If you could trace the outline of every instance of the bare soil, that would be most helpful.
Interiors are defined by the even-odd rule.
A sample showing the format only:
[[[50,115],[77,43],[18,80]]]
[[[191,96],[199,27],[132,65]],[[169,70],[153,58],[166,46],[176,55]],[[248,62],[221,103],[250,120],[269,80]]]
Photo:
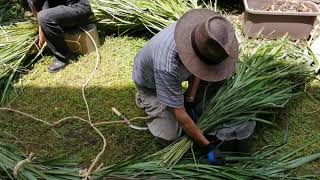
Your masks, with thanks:
[[[285,12],[312,12],[312,8],[311,5],[305,2],[301,2],[296,0],[276,0],[271,4],[263,8],[263,10],[268,11]]]

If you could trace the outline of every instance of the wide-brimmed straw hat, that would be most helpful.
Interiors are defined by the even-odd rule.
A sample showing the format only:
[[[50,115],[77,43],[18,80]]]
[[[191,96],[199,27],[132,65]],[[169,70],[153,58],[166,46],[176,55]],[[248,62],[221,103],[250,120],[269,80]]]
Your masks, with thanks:
[[[216,13],[208,9],[193,9],[184,14],[177,22],[174,36],[179,56],[182,62],[191,73],[200,79],[211,82],[220,81],[229,78],[233,73],[235,69],[235,65],[238,58],[238,52],[239,46],[233,26],[227,19]]]

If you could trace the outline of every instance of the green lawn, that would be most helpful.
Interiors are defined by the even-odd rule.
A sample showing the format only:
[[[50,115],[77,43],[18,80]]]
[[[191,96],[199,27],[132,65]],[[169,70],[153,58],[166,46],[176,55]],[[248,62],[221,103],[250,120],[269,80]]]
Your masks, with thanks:
[[[17,88],[23,86],[23,92],[11,104],[11,108],[25,112],[48,121],[53,122],[68,116],[78,116],[86,118],[86,110],[81,93],[81,87],[91,72],[95,64],[95,54],[93,53],[81,57],[61,72],[54,74],[48,73],[46,69],[50,62],[50,57],[46,57],[36,64],[32,71],[22,78],[21,82],[16,84]],[[100,47],[101,61],[99,67],[88,87],[86,92],[91,112],[91,117],[94,122],[120,120],[111,111],[111,107],[116,107],[129,118],[144,115],[142,111],[136,107],[134,102],[135,88],[131,78],[133,59],[138,50],[146,43],[145,39],[122,37],[106,37],[104,44]],[[25,117],[9,112],[0,112],[0,137],[14,143],[25,152],[34,152],[39,157],[47,157],[66,156],[78,159],[85,164],[89,164],[101,148],[102,142],[99,136],[92,130],[88,124],[74,120],[66,122],[54,128],[62,136],[59,137],[45,125]],[[287,149],[293,150],[316,138],[320,138],[320,111],[315,111],[320,107],[318,102],[314,101],[305,94],[289,102],[287,108],[281,110],[275,118],[279,125],[279,130],[272,127],[264,127],[260,131],[264,138],[270,143],[277,144],[283,140],[283,129],[287,123],[289,127],[289,144]],[[160,148],[156,143],[151,135],[146,132],[135,131],[123,125],[107,125],[99,127],[107,139],[107,148],[103,160],[107,164],[111,164],[140,152],[146,152],[151,153]],[[320,100],[320,83],[314,82],[307,91],[315,98]],[[320,160],[306,167],[307,172],[319,172],[320,166]],[[265,146],[266,142],[256,133],[254,137],[255,148]],[[320,142],[306,150],[306,153],[314,152],[320,152]],[[139,125],[145,125],[141,121]]]
[[[81,89],[82,85],[90,74],[96,62],[95,53],[80,57],[78,61],[71,64],[64,70],[55,74],[51,74],[47,72],[47,67],[51,61],[50,57],[45,57],[41,62],[36,64],[34,68],[29,75],[24,76],[22,80],[23,88],[23,93],[11,104],[11,108],[25,112],[47,121],[53,122],[68,116],[76,116],[87,118],[87,112],[82,98]],[[133,82],[131,79],[131,69],[135,53],[144,45],[146,41],[142,39],[128,38],[107,38],[104,44],[100,49],[101,59],[100,65],[88,87],[86,93],[91,112],[91,117],[93,122],[118,120],[120,119],[112,113],[111,108],[116,107],[125,115],[129,118],[144,115],[142,111],[135,106],[134,100],[135,90]],[[54,129],[63,137],[58,137],[45,125],[17,114],[0,112],[0,132],[8,132],[0,134],[6,138],[4,134],[11,134],[24,143],[17,143],[19,147],[23,148],[26,152],[34,152],[39,156],[73,156],[87,162],[94,157],[101,148],[102,142],[99,136],[92,130],[88,124],[74,120],[66,122]],[[100,128],[107,140],[108,145],[104,158],[109,164],[123,159],[140,151],[147,151],[152,152],[157,147],[153,141],[153,137],[146,132],[141,132],[132,130],[123,125],[108,125]]]

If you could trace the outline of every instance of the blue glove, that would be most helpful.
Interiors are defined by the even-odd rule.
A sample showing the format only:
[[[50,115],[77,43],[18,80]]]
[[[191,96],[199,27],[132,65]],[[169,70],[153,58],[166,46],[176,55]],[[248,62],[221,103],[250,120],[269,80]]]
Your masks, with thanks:
[[[208,150],[207,159],[209,164],[212,165],[224,165],[225,163],[224,157],[220,150],[219,149],[215,147],[215,145],[210,143],[208,146]]]

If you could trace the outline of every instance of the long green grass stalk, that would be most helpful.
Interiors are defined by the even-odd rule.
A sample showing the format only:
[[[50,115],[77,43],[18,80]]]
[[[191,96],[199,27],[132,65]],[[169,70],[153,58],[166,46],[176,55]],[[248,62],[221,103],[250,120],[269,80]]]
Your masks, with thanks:
[[[320,153],[303,156],[296,155],[315,142],[313,142],[292,152],[282,152],[283,146],[270,149],[265,149],[251,156],[232,156],[230,155],[225,158],[228,160],[237,161],[237,163],[229,163],[225,166],[214,166],[203,163],[196,164],[189,160],[184,160],[175,165],[169,166],[159,166],[159,161],[146,158],[138,159],[132,159],[122,163],[103,168],[96,175],[95,179],[126,179],[130,180],[147,179],[205,179],[209,180],[214,179],[233,180],[268,179],[305,179],[310,178],[314,179],[317,175],[307,175],[299,176],[296,172],[297,168],[306,164],[320,159]]]
[[[14,177],[14,170],[19,161],[25,160],[29,156],[26,156],[14,147],[5,143],[0,141],[0,179],[10,179],[33,180],[37,179],[56,180],[77,180],[81,179],[79,175],[79,170],[76,163],[74,161],[62,159],[46,160],[48,161],[39,160],[36,158],[30,162],[23,164],[17,172],[17,177]]]
[[[221,179],[229,180],[248,179],[297,179],[316,178],[315,174],[299,176],[296,172],[298,168],[308,163],[320,160],[320,153],[303,156],[299,155],[303,150],[319,141],[319,139],[309,143],[302,147],[290,152],[283,152],[284,146],[265,148],[251,156],[237,156],[230,154],[226,156],[227,163],[226,166],[217,166],[207,165],[203,160],[199,159],[200,163],[196,164],[191,160],[185,159],[177,164],[172,166],[159,166],[159,160],[150,159],[149,157],[137,158],[132,158],[124,162],[105,167],[97,171],[93,174],[92,179],[96,180],[103,179],[128,179],[132,180],[149,179]],[[0,141],[0,179],[36,179],[59,180],[76,180],[82,177],[75,161],[63,159],[58,159],[42,161],[35,158],[20,167],[16,178],[13,174],[17,165],[28,157],[22,153],[13,146]]]
[[[211,8],[211,4],[204,5],[202,6],[198,5],[197,0],[92,0],[91,2],[94,13],[98,19],[99,24],[104,26],[106,29],[114,31],[121,33],[130,33],[147,30],[153,33],[155,33],[166,27],[175,21],[190,9],[203,7],[204,6]]]
[[[17,25],[11,25],[7,27],[2,27],[0,31],[1,38],[0,39],[0,105],[4,104],[6,100],[9,90],[11,87],[13,82],[19,73],[24,72],[26,64],[29,64],[30,62],[27,63],[27,58],[30,51],[35,42],[36,33],[35,28],[33,25],[25,23],[20,23]]]
[[[304,65],[290,58],[287,50],[289,41],[286,39],[274,42],[266,43],[257,48],[253,53],[244,53],[241,62],[238,63],[235,75],[228,80],[222,87],[209,101],[206,105],[205,111],[198,121],[197,124],[202,132],[207,133],[212,131],[223,124],[230,126],[248,121],[255,121],[268,124],[273,124],[267,120],[262,118],[260,115],[273,113],[274,108],[282,108],[293,96],[299,94],[295,90],[299,86],[305,84],[310,76],[310,70]],[[183,155],[190,149],[192,142],[186,135],[181,140],[174,144],[169,146],[158,153],[161,157],[161,165],[171,165],[176,164]]]

